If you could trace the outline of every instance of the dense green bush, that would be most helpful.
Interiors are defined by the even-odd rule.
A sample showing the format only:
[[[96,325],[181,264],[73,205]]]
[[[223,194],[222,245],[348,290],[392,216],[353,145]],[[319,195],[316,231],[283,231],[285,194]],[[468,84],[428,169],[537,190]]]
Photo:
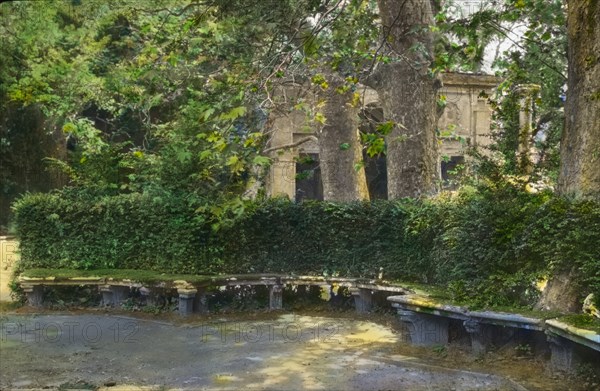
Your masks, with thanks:
[[[536,298],[535,282],[549,274],[552,269],[576,267],[581,273],[581,294],[593,291],[600,296],[600,205],[587,201],[574,202],[544,194],[529,194],[509,185],[500,187],[462,190],[458,195],[444,195],[425,201],[410,200],[351,203],[305,202],[300,204],[281,199],[251,203],[233,224],[221,224],[217,231],[199,211],[198,207],[181,196],[154,197],[142,194],[130,194],[107,197],[87,196],[74,192],[26,195],[14,205],[17,227],[21,242],[22,260],[21,268],[126,268],[155,270],[170,273],[230,273],[273,272],[374,277],[382,267],[386,278],[446,285],[456,298],[484,305],[508,305],[532,303]]]
[[[183,199],[153,197],[137,193],[97,198],[60,192],[48,194],[29,194],[18,200],[14,205],[22,259],[22,267],[90,269],[105,268],[139,268],[163,271],[176,271],[194,273],[201,271],[212,271],[211,262],[204,256],[202,238],[206,238],[205,225],[193,212]]]

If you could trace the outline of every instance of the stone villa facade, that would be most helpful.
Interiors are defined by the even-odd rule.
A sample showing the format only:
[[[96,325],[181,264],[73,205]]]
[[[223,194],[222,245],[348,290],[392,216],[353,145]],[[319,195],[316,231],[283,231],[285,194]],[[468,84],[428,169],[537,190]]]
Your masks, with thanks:
[[[465,147],[469,145],[485,147],[491,143],[490,123],[492,111],[487,101],[487,96],[491,95],[501,80],[495,76],[453,73],[443,74],[443,87],[439,94],[445,96],[446,106],[438,124],[441,136],[441,143],[439,157],[440,170],[443,181],[451,178],[451,170],[465,160]],[[272,121],[272,133],[269,147],[273,161],[266,183],[267,194],[271,196],[286,196],[293,200],[312,199],[322,199],[322,188],[318,163],[319,157],[319,147],[306,119],[306,114],[296,109],[289,113],[278,117]],[[369,158],[365,157],[365,166],[371,199],[386,198],[385,157]],[[361,92],[363,99],[363,113],[365,117],[380,118],[381,113],[376,92],[365,87]],[[360,130],[368,131],[368,123]],[[287,145],[296,145],[290,148],[280,148]]]

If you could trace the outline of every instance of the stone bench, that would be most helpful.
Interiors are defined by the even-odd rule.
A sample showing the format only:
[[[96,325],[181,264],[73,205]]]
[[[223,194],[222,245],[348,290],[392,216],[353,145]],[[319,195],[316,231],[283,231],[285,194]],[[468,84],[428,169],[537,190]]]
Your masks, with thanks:
[[[246,274],[242,275],[208,276],[200,281],[190,282],[184,280],[164,281],[153,283],[144,283],[129,279],[118,279],[107,277],[89,277],[57,278],[53,277],[39,278],[21,276],[17,279],[26,296],[29,306],[41,306],[43,302],[43,287],[72,286],[97,286],[102,296],[102,304],[106,306],[118,306],[127,298],[132,288],[137,288],[148,303],[153,303],[158,290],[176,290],[178,295],[178,310],[181,315],[187,315],[196,312],[203,313],[208,311],[206,298],[209,290],[219,287],[266,286],[269,292],[269,308],[273,310],[281,309],[283,305],[282,294],[285,286],[346,287],[353,296],[357,312],[362,313],[369,312],[373,306],[372,297],[374,292],[381,291],[393,293],[407,293],[412,292],[407,288],[370,279],[312,276],[300,276],[269,274]]]
[[[574,327],[555,319],[546,320],[512,313],[489,311],[471,311],[465,307],[442,303],[425,296],[409,294],[397,296],[391,296],[387,299],[397,311],[399,317],[409,330],[410,342],[416,345],[427,346],[444,345],[449,342],[449,319],[461,320],[464,329],[469,335],[471,342],[471,349],[477,355],[485,352],[490,343],[489,335],[484,331],[487,326],[496,326],[528,330],[544,333],[551,353],[550,365],[553,370],[570,372],[575,371],[580,361],[576,351],[578,345],[600,352],[600,335],[592,331]]]
[[[553,370],[574,371],[580,361],[577,349],[581,346],[600,353],[600,334],[570,326],[556,319],[546,320],[519,314],[493,311],[471,311],[466,307],[439,302],[427,296],[416,294],[409,288],[377,280],[315,276],[299,276],[266,274],[246,275],[211,276],[192,282],[181,280],[145,283],[129,279],[119,279],[107,277],[39,278],[21,276],[17,279],[26,296],[29,306],[39,306],[43,304],[44,287],[67,286],[96,286],[102,295],[102,304],[108,306],[118,306],[128,297],[132,288],[137,288],[148,304],[152,303],[158,291],[171,290],[177,292],[179,313],[183,316],[196,312],[200,313],[207,312],[207,294],[216,287],[266,286],[269,292],[269,308],[275,310],[282,309],[282,294],[285,286],[315,286],[323,288],[346,287],[353,296],[357,313],[363,313],[371,311],[374,293],[381,292],[392,294],[386,298],[396,310],[401,321],[407,326],[411,343],[426,346],[446,345],[449,341],[450,320],[459,321],[469,337],[472,351],[477,354],[485,353],[490,343],[489,326],[528,330],[545,334],[551,354],[550,362]]]
[[[584,346],[597,352],[600,352],[600,335],[593,331],[579,328],[567,324],[557,319],[550,319],[545,321],[546,329],[545,331],[550,345],[551,355],[551,363],[553,368],[577,368],[582,361],[576,350],[576,345]]]

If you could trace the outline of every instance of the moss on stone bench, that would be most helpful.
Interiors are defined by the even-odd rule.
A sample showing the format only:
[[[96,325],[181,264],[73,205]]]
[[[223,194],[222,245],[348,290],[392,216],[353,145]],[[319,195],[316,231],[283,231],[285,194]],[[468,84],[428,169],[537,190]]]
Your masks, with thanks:
[[[559,317],[558,316],[556,320],[561,322],[565,324],[578,329],[590,331],[600,335],[600,319],[588,314],[572,314]]]
[[[281,309],[282,288],[287,285],[296,286],[309,285],[323,288],[346,287],[353,298],[358,312],[370,312],[372,305],[373,292],[381,292],[399,294],[413,293],[412,290],[401,285],[375,279],[264,273],[260,274],[199,275],[183,274],[169,274],[145,270],[114,269],[94,270],[54,269],[29,269],[23,271],[17,279],[30,305],[40,306],[43,301],[44,287],[75,286],[97,286],[103,295],[103,304],[116,305],[123,300],[131,288],[136,288],[151,301],[156,290],[177,290],[179,296],[182,313],[199,311],[206,312],[206,294],[218,287],[264,286],[269,289],[270,309]]]
[[[51,277],[55,283],[63,281],[67,281],[71,279],[101,278],[119,280],[129,280],[143,283],[172,282],[180,280],[184,280],[193,283],[197,283],[209,281],[216,276],[184,274],[169,274],[148,270],[120,269],[102,269],[90,270],[68,269],[28,269],[21,272],[19,279],[34,281],[36,279],[42,279],[50,281]]]
[[[464,330],[470,335],[472,351],[477,354],[485,353],[488,346],[492,345],[495,331],[491,328],[495,327],[497,331],[509,328],[524,329],[530,335],[545,336],[551,354],[550,365],[552,370],[572,372],[576,370],[580,362],[598,360],[600,349],[600,321],[588,315],[569,315],[551,319],[556,313],[533,311],[523,311],[525,315],[516,311],[483,310],[472,310],[465,306],[459,306],[421,294],[410,294],[398,296],[391,296],[387,298],[397,310],[401,321],[406,324],[410,332],[411,342],[420,345],[443,345],[449,342],[450,319],[461,322]],[[587,352],[581,349],[590,348]]]

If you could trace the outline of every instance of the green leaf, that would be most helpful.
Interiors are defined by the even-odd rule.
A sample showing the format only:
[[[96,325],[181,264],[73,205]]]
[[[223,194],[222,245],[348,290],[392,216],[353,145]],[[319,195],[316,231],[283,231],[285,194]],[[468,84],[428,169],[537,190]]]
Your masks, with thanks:
[[[319,123],[323,125],[325,124],[326,120],[326,118],[323,113],[319,112],[317,112],[314,117],[314,120]]]
[[[238,118],[242,116],[246,113],[246,107],[244,106],[239,106],[232,109],[227,113],[225,114],[221,114],[220,118],[224,120],[233,120]]]
[[[260,166],[267,166],[271,163],[271,159],[267,157],[263,156],[257,156],[253,159],[253,163]]]
[[[341,144],[340,144],[339,148],[341,149],[339,150],[344,150],[344,151],[349,149],[351,145],[348,143],[343,143]]]
[[[233,155],[227,159],[226,164],[230,169],[233,174],[238,174],[244,171],[244,165],[237,155]]]
[[[231,166],[237,164],[239,161],[239,157],[237,155],[233,155],[227,159],[226,164],[227,166]]]
[[[380,124],[377,126],[376,130],[383,135],[387,135],[393,130],[395,123],[392,121],[387,121],[387,122]]]
[[[187,150],[183,149],[182,150],[178,150],[176,153],[177,160],[181,163],[184,163],[190,160],[192,156],[191,152]]]
[[[203,150],[199,155],[200,160],[205,160],[211,157],[212,157],[213,151],[211,150]]]
[[[385,152],[385,142],[383,138],[376,138],[367,148],[367,154],[371,157],[377,156]]]
[[[208,108],[208,109],[201,113],[201,117],[205,120],[204,121],[208,120],[211,115],[214,114],[215,110],[215,108]]]

